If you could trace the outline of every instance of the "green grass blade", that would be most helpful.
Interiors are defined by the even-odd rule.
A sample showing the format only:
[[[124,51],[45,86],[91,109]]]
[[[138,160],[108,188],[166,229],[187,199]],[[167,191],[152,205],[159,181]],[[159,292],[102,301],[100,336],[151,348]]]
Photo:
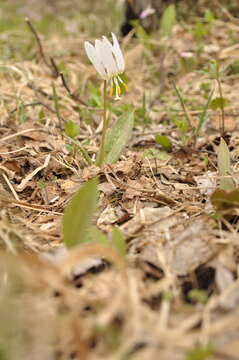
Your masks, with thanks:
[[[212,90],[208,97],[207,101],[203,109],[203,111],[199,119],[198,125],[195,131],[195,144],[198,137],[200,131],[206,120],[206,117],[209,106],[211,102],[212,97],[214,92],[214,90]]]
[[[59,100],[55,85],[56,84],[52,83],[53,97],[54,108],[57,116],[58,120],[61,121],[61,119],[59,107]]]
[[[88,165],[92,165],[93,163],[92,159],[91,159],[89,154],[88,153],[78,140],[76,140],[68,136],[66,136],[68,140],[75,144],[81,153],[83,157],[87,163]]]

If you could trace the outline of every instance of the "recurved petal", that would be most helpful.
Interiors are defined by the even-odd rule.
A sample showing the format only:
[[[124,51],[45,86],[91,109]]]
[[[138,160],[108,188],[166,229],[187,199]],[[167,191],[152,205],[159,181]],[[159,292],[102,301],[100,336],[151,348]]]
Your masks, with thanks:
[[[100,57],[98,52],[94,46],[90,43],[87,40],[84,44],[85,50],[88,57],[95,68],[102,78],[105,78],[106,76],[106,72],[103,65]]]
[[[113,44],[113,52],[115,56],[120,73],[121,71],[122,73],[125,69],[125,63],[123,55],[118,41],[114,33],[110,33],[112,34]]]
[[[110,76],[118,74],[119,72],[118,66],[116,60],[113,55],[113,49],[112,45],[109,40],[105,37],[104,36],[100,44],[100,54],[102,62],[104,66],[107,71],[108,76]]]

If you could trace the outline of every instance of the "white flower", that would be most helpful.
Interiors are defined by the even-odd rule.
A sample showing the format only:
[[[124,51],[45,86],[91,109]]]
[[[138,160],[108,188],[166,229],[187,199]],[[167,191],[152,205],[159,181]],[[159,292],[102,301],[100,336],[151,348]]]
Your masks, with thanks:
[[[91,62],[94,66],[97,71],[104,80],[110,81],[111,85],[110,92],[111,96],[115,90],[116,98],[119,98],[121,91],[121,85],[123,85],[127,91],[127,86],[121,78],[120,75],[124,72],[125,68],[125,63],[123,55],[118,41],[114,33],[112,35],[113,45],[104,35],[101,40],[95,40],[95,47],[90,42],[86,41],[84,44],[86,53]]]

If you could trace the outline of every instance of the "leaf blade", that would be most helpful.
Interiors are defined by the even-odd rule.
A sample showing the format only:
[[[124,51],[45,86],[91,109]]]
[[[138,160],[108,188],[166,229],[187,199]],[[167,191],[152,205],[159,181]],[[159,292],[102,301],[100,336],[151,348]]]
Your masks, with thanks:
[[[63,219],[63,240],[65,245],[70,248],[82,242],[84,242],[87,235],[87,229],[89,228],[91,219],[96,209],[97,201],[97,179],[91,179],[80,188],[75,195],[74,195],[65,209]]]
[[[223,138],[221,138],[220,144],[218,150],[218,156],[217,160],[218,164],[218,168],[220,179],[220,189],[227,190],[231,190],[235,188],[234,182],[232,177],[230,175],[230,153],[227,145]]]
[[[113,227],[111,236],[112,240],[112,244],[116,251],[122,256],[126,256],[127,252],[125,239],[124,238],[121,232],[117,227]]]
[[[128,141],[132,131],[134,123],[134,110],[126,113],[119,117],[118,119],[109,131],[108,130],[106,141],[106,154],[104,163],[112,163],[116,162],[119,158]]]

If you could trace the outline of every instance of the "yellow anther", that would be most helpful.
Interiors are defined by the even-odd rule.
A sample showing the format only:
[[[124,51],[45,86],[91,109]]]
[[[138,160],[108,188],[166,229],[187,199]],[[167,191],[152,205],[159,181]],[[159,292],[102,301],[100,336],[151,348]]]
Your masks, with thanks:
[[[113,93],[113,87],[111,87],[109,91],[109,96],[112,97]]]
[[[117,85],[117,92],[120,96],[121,92],[121,89],[119,85]]]

